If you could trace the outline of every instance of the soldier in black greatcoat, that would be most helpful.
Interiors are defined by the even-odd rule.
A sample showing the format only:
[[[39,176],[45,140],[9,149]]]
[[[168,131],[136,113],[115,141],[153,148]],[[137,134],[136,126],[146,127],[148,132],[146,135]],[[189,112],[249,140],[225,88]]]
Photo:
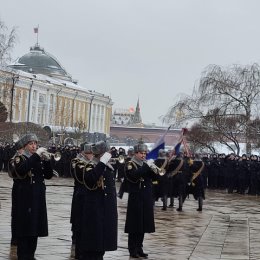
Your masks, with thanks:
[[[7,172],[8,168],[8,163],[11,158],[12,158],[13,154],[12,149],[9,143],[6,143],[5,148],[4,146],[3,157],[3,171]]]
[[[17,231],[16,233],[17,227],[16,229],[17,223],[17,218],[16,220],[17,214],[17,206],[19,181],[17,180],[17,176],[14,170],[14,158],[19,155],[22,155],[24,148],[23,150],[23,145],[21,141],[19,139],[15,144],[16,153],[15,154],[9,161],[8,166],[8,172],[9,176],[13,179],[12,194],[12,200],[11,219],[11,235],[12,233],[11,241],[11,245],[17,245]]]
[[[118,149],[117,151],[116,147],[112,146],[114,147],[111,147],[110,152],[112,157],[111,162],[110,162],[114,170],[113,172],[116,179],[118,170],[117,168],[118,164],[117,166],[117,160],[119,155],[118,153]]]
[[[146,155],[147,151],[147,147],[144,143],[139,143],[134,146],[134,150],[135,154],[131,160],[126,164],[125,174],[128,181],[128,190],[129,194],[128,199],[127,211],[125,227],[125,233],[128,233],[128,248],[130,255],[130,257],[135,258],[144,257],[142,258],[147,258],[148,254],[144,253],[143,248],[144,233],[150,233],[155,232],[154,216],[153,205],[154,204],[152,190],[152,180],[155,174],[151,169],[154,165],[151,161],[145,162]]]
[[[1,142],[0,145],[0,171],[2,171],[3,167],[3,160],[4,152],[4,148]]]
[[[228,157],[226,161],[226,184],[228,192],[229,193],[233,193],[235,188],[237,187],[236,183],[237,183],[238,174],[237,169],[237,164],[238,166],[236,159],[235,161],[235,156],[232,152]]]
[[[116,189],[115,184],[115,179],[113,173],[113,169],[109,162],[111,158],[111,154],[107,152],[110,149],[105,141],[99,141],[92,146],[92,152],[94,155],[93,161],[86,166],[83,178],[83,182],[85,186],[85,194],[84,203],[82,211],[81,232],[81,251],[80,260],[102,260],[106,251],[113,251],[117,249],[117,225],[118,221]]]
[[[167,203],[168,189],[168,185],[169,179],[165,173],[166,173],[166,169],[168,165],[168,159],[166,156],[166,151],[162,149],[160,149],[158,153],[158,158],[154,161],[155,165],[161,169],[161,175],[158,175],[157,195],[157,196],[161,198],[162,198],[163,204],[162,210],[167,210]]]
[[[203,154],[202,158],[202,162],[203,161],[205,166],[204,167],[203,171],[202,172],[203,182],[204,188],[207,188],[208,186],[208,175],[209,171],[210,163],[209,159],[208,154]]]
[[[117,180],[118,182],[122,182],[122,180],[124,177],[125,161],[125,160],[123,161],[119,160],[115,160],[117,161],[116,165],[117,171]],[[125,149],[121,147],[120,147],[118,151],[118,159],[120,158],[124,158],[124,160],[126,156]]]
[[[117,193],[118,198],[122,199],[123,198],[123,194],[126,192],[128,192],[128,182],[126,177],[125,179],[125,167],[124,170],[124,177],[119,189],[118,194]],[[129,162],[132,158],[134,154],[134,150],[133,148],[129,148],[127,152],[127,155],[125,159],[124,167],[126,166],[127,162]]]
[[[183,159],[183,154],[179,152],[175,158],[169,161],[169,163],[166,174],[170,177],[172,178],[172,195],[179,200],[179,206],[176,211],[182,211],[183,204],[186,198],[187,194],[187,186],[188,182],[189,170],[188,161]]]
[[[251,155],[250,158],[250,174],[249,187],[248,194],[253,195],[258,195],[258,175],[260,171],[260,164],[258,163],[258,159],[256,155]]]
[[[62,154],[63,171],[64,175],[62,176],[67,178],[70,177],[71,177],[70,172],[70,164],[72,157],[72,152],[69,146],[67,145],[66,145]]]
[[[47,149],[42,147],[37,149],[37,145],[38,139],[36,135],[32,134],[27,134],[20,139],[24,147],[24,151],[22,155],[19,155],[14,158],[14,167],[17,178],[17,200],[15,216],[16,220],[17,252],[18,260],[31,260],[35,259],[34,256],[37,246],[38,237],[48,236],[48,226],[46,202],[46,196],[45,198],[46,188],[44,179],[49,179],[53,177],[53,172],[50,161],[50,157],[46,156]],[[43,155],[46,160],[43,160]]]
[[[195,154],[195,157],[190,166],[190,177],[189,190],[189,194],[193,194],[194,198],[194,199],[198,201],[198,206],[197,210],[200,211],[202,211],[203,201],[205,198],[204,186],[202,172],[205,166],[205,164],[201,159],[199,155],[200,154]]]
[[[80,250],[81,232],[82,220],[84,201],[86,193],[86,188],[84,184],[83,179],[84,173],[88,164],[92,161],[93,157],[92,149],[91,148],[92,144],[84,143],[81,146],[81,151],[76,158],[71,159],[71,174],[74,179],[74,189],[72,198],[71,213],[70,223],[72,224],[71,228],[72,232],[72,241],[75,246],[75,259],[80,259]]]
[[[238,193],[241,194],[245,194],[245,192],[249,185],[249,181],[250,165],[248,160],[247,159],[247,155],[245,154],[242,155],[242,159],[239,163],[238,178]]]

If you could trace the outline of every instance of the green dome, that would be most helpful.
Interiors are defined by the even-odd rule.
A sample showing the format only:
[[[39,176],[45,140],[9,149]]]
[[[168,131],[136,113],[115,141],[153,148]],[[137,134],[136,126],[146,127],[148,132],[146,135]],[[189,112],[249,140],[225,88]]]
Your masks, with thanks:
[[[44,51],[45,50],[38,45],[34,45],[36,46],[30,48],[30,52],[24,55],[20,58],[19,58],[15,64],[8,66],[10,67],[19,70],[32,73],[35,74],[41,74],[45,75],[64,79],[69,80],[71,81],[71,77],[54,57],[48,53]]]

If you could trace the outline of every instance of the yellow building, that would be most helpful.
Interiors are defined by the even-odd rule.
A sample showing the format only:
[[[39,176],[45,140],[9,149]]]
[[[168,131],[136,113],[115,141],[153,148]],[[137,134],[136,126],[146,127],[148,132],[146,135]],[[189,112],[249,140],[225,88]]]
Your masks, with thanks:
[[[54,57],[46,52],[37,43],[29,52],[20,58],[13,64],[4,70],[0,70],[0,100],[5,106],[8,111],[8,122],[31,122],[56,131],[64,130],[71,133],[79,127],[88,133],[100,133],[110,136],[110,123],[112,111],[112,101],[109,96],[94,91],[88,90],[84,87],[77,84]]]

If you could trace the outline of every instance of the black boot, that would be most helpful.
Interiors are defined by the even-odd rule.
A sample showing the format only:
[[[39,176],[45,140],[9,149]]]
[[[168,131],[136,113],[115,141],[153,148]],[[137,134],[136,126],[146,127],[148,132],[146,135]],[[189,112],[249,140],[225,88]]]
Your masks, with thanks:
[[[172,208],[173,206],[174,208],[174,198],[172,197],[170,197],[170,203],[168,207]]]
[[[182,196],[179,196],[179,208],[178,206],[177,211],[182,211],[183,201],[183,200]]]
[[[163,205],[162,210],[165,210],[166,212],[167,208],[167,196],[163,196],[162,199]]]
[[[202,211],[203,202],[203,198],[201,197],[199,197],[198,200],[198,207],[197,211]]]

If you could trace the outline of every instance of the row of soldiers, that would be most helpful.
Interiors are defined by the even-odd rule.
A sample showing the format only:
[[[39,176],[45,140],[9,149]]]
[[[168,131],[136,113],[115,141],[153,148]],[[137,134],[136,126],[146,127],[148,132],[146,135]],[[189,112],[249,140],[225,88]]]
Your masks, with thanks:
[[[157,173],[153,179],[153,194],[154,202],[161,198],[163,205],[162,210],[167,210],[167,207],[174,207],[174,198],[177,198],[179,203],[177,210],[182,211],[183,204],[185,200],[189,194],[193,194],[194,198],[198,201],[198,206],[197,210],[202,211],[203,200],[205,199],[205,196],[202,173],[205,167],[205,164],[197,153],[192,161],[181,153],[176,155],[172,155],[169,159],[167,152],[161,149],[158,154],[158,158],[153,161],[154,165],[154,169]],[[118,197],[122,199],[124,192],[127,192],[128,186],[127,188],[128,183],[126,179],[124,179],[121,185],[118,193]],[[128,150],[128,158],[131,158],[132,150]],[[170,203],[168,206],[167,203],[168,199],[170,199]],[[151,159],[146,161],[153,160]]]
[[[260,193],[260,161],[258,156],[254,155],[248,156],[245,153],[241,156],[237,156],[232,153],[228,155],[222,154],[218,155],[214,154],[210,157],[204,154],[202,160],[205,162],[205,169],[203,173],[204,186],[210,189],[226,189],[230,193],[236,192],[240,194],[259,195]]]
[[[170,198],[170,203],[168,207],[172,207],[175,196],[180,199],[180,194],[182,194],[182,200],[178,209],[178,210],[182,210],[182,205],[186,197],[191,193],[191,180],[194,169],[193,164],[196,161],[201,160],[203,163],[203,168],[199,174],[201,195],[199,199],[199,206],[198,210],[202,210],[202,200],[204,197],[204,191],[206,188],[211,189],[220,189],[227,190],[228,193],[238,192],[239,194],[260,195],[260,161],[258,156],[254,155],[248,156],[245,154],[238,156],[232,153],[228,155],[222,154],[213,154],[209,156],[208,154],[198,154],[189,157],[185,154],[179,154],[170,158],[170,153],[160,149],[158,157],[155,161],[156,166],[163,168],[165,173],[163,176],[158,176],[156,180],[154,180],[154,199],[162,198],[163,204],[163,210],[167,209],[167,198]],[[176,183],[175,178],[168,173],[172,171],[172,165],[175,161],[181,159],[185,162],[181,170],[183,177]],[[123,181],[118,194],[118,198],[122,198],[124,192],[127,191],[126,183]],[[117,175],[119,180],[121,179],[124,174],[124,164],[120,164]],[[133,153],[132,149],[129,149],[127,158],[131,157]]]
[[[236,192],[241,194],[260,195],[260,158],[256,155],[247,156],[245,153],[241,157],[232,153],[228,155],[224,154],[201,154],[200,156],[205,165],[201,174],[203,181],[203,187],[211,189],[225,189],[230,193]],[[71,177],[70,166],[70,161],[75,158],[83,149],[84,144],[79,147],[75,146],[63,146],[54,144],[47,148],[50,153],[54,153],[59,152],[61,156],[60,160],[53,161],[53,168],[58,172],[60,177]],[[129,148],[128,151],[121,147],[117,149],[111,146],[110,151],[113,159],[111,163],[113,166],[117,181],[121,182],[124,178],[125,162],[121,162],[123,157],[126,161],[133,156],[133,148]],[[171,153],[164,150],[163,153],[158,155],[160,158],[164,157],[168,159]],[[186,161],[194,159],[193,155],[189,157],[184,153],[182,156]],[[14,148],[10,153],[9,157],[14,154]],[[155,190],[159,190],[156,187]]]

